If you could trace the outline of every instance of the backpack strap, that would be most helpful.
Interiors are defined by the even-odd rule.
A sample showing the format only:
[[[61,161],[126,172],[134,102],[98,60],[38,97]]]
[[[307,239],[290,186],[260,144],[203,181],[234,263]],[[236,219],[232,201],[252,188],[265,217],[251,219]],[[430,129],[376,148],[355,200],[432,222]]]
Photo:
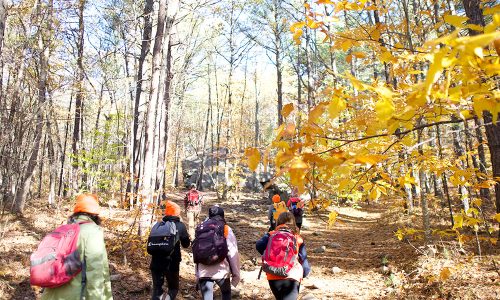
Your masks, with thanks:
[[[80,300],[83,300],[84,298],[84,293],[86,289],[87,280],[86,271],[86,260],[84,257],[84,262],[83,260],[81,275],[82,273],[81,287],[80,296]]]

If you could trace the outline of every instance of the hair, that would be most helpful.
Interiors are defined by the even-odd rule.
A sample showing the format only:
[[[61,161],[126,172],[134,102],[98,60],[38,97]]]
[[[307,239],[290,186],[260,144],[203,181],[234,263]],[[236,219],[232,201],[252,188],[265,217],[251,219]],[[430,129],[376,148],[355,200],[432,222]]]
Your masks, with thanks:
[[[276,226],[283,225],[283,224],[290,228],[294,233],[298,233],[299,231],[296,225],[296,223],[294,215],[290,212],[282,212],[278,217],[276,224]]]
[[[102,221],[102,219],[97,215],[84,212],[79,212],[72,214],[69,218],[69,223],[75,223],[78,216],[85,216],[89,217],[92,221],[98,225],[101,225]]]

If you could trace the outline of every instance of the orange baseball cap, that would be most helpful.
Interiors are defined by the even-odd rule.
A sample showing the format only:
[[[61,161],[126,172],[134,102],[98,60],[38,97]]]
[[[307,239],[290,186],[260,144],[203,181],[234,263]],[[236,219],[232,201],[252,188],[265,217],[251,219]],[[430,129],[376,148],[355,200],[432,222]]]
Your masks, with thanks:
[[[180,206],[173,202],[169,200],[165,202],[165,215],[170,216],[180,216],[180,212],[181,212]]]
[[[100,207],[98,202],[98,198],[96,194],[81,194],[76,197],[76,202],[73,211],[75,213],[82,212],[97,215],[100,213]]]

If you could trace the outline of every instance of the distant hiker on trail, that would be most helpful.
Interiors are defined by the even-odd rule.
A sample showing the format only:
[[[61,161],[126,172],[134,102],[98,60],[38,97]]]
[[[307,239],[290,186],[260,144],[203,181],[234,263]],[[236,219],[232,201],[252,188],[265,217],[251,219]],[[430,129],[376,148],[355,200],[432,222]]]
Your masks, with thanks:
[[[270,226],[269,231],[270,231],[274,230],[276,226],[276,222],[280,214],[288,211],[288,209],[285,203],[286,202],[281,201],[280,195],[279,194],[275,194],[272,198],[272,202],[274,203],[269,206],[268,214],[268,218],[270,223]]]
[[[193,254],[193,259],[195,263],[195,273],[197,281],[197,287],[201,292],[203,300],[213,300],[214,283],[219,286],[222,296],[222,300],[231,300],[231,285],[236,287],[240,280],[240,260],[236,238],[232,230],[225,222],[223,208],[216,206],[209,208],[209,218],[196,228],[195,239],[192,246]]]
[[[272,293],[277,300],[296,300],[298,297],[301,280],[308,275],[311,269],[307,258],[306,248],[303,239],[298,233],[298,229],[296,228],[294,216],[291,212],[283,212],[278,218],[276,230],[265,234],[263,237],[256,242],[256,249],[262,256],[262,270],[266,273]]]
[[[101,220],[99,216],[100,210],[97,196],[93,194],[81,194],[76,197],[76,202],[73,210],[73,214],[69,217],[68,224],[59,227],[43,239],[38,249],[31,257],[31,272],[30,283],[34,285],[45,287],[41,299],[45,300],[80,299],[92,300],[96,299],[101,300],[113,299],[110,280],[108,260],[104,240],[103,231],[100,226]],[[61,259],[50,259],[55,256]],[[62,270],[58,272],[53,270]]]
[[[298,195],[297,189],[293,189],[292,192],[291,196],[287,203],[288,210],[293,214],[295,219],[297,228],[300,230],[302,226],[304,209],[305,203]]]
[[[184,205],[187,216],[188,222],[189,234],[192,238],[194,235],[194,231],[197,224],[203,203],[203,195],[196,189],[196,185],[197,184],[193,183],[190,185],[190,189],[184,198]]]
[[[165,204],[165,215],[162,220],[154,225],[148,239],[147,250],[152,256],[150,267],[153,283],[152,300],[175,300],[177,294],[179,290],[179,274],[181,258],[181,245],[185,248],[189,247],[190,243],[190,238],[184,224],[180,220],[180,206],[169,200]],[[164,295],[163,286],[165,279],[168,287],[168,292]]]

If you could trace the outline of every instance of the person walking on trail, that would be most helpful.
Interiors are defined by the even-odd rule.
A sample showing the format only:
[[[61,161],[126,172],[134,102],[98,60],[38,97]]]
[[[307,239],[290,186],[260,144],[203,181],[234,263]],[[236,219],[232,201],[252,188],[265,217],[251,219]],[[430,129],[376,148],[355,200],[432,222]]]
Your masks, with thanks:
[[[300,230],[302,226],[305,202],[298,196],[298,192],[295,188],[292,192],[291,196],[287,203],[288,210],[293,214],[295,219],[297,228]]]
[[[270,226],[269,231],[270,231],[274,230],[276,226],[276,222],[280,214],[284,212],[288,211],[288,209],[285,203],[286,202],[281,201],[280,195],[279,194],[275,194],[272,198],[272,202],[274,203],[269,206],[268,214],[268,218],[270,223]]]
[[[296,300],[298,297],[301,280],[308,275],[311,269],[307,257],[306,247],[302,238],[299,234],[293,214],[290,212],[283,212],[278,218],[276,230],[267,233],[260,239],[256,243],[256,249],[262,256],[262,269],[266,274],[269,285],[273,294],[277,300]]]
[[[190,189],[184,198],[184,206],[186,213],[188,221],[189,235],[193,238],[195,228],[198,223],[199,216],[202,208],[203,203],[203,195],[196,189],[196,185],[197,184],[193,183],[190,185]]]
[[[240,280],[240,258],[236,238],[232,230],[226,223],[224,217],[224,210],[220,207],[214,206],[209,209],[208,219],[199,225],[196,230],[196,237],[193,243],[193,259],[195,263],[195,273],[197,281],[197,287],[201,292],[203,300],[212,300],[214,297],[214,283],[219,286],[222,296],[222,300],[231,300],[231,285],[236,287]]]
[[[175,300],[177,294],[179,290],[179,276],[181,257],[181,244],[183,248],[189,247],[191,242],[185,225],[180,219],[181,210],[179,205],[167,199],[165,206],[165,215],[162,220],[154,225],[149,236],[147,250],[152,256],[150,266],[153,284],[152,300]],[[165,279],[168,287],[168,292],[164,293],[163,286]]]
[[[104,241],[103,229],[100,227],[101,221],[99,216],[100,208],[97,195],[93,194],[81,194],[76,197],[76,202],[73,209],[73,213],[69,218],[68,223],[77,223],[80,227],[77,244],[81,262],[83,263],[81,272],[64,285],[54,288],[45,288],[41,297],[42,300],[75,300],[79,299],[92,300],[104,300],[113,299],[109,270],[108,259]]]

